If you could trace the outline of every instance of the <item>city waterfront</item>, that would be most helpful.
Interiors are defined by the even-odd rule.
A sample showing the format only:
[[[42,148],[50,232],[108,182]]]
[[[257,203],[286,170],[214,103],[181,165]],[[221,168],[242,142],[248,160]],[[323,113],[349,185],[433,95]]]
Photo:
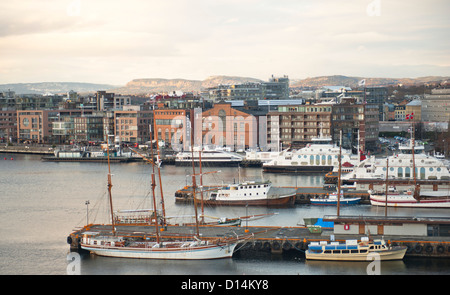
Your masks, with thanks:
[[[70,261],[66,258],[70,247],[66,242],[66,237],[74,228],[84,226],[89,218],[89,223],[107,223],[107,163],[63,163],[43,162],[40,155],[4,154],[0,157],[0,178],[2,229],[0,274],[67,274]],[[211,261],[161,261],[108,258],[87,255],[82,257],[80,265],[80,274],[148,274],[175,275],[184,274],[201,275],[205,274],[220,275],[291,275],[366,274],[368,263],[306,262],[303,253],[292,251],[286,255],[277,255],[266,253],[249,258],[237,254],[234,258]],[[150,208],[150,165],[138,163],[112,164],[111,169],[115,210],[141,208]],[[252,214],[279,213],[251,223],[251,225],[295,226],[303,223],[303,218],[323,216],[336,213],[335,207],[296,205],[290,208],[242,207],[207,207],[205,215],[234,217]],[[167,216],[192,216],[193,207],[185,204],[174,204],[174,192],[191,182],[192,168],[167,165],[161,167],[166,212]],[[406,258],[402,261],[382,262],[381,274],[401,274],[405,275],[432,274],[450,274],[450,261],[446,259]],[[323,175],[306,176],[278,174],[263,174],[260,167],[240,169],[240,177],[247,180],[268,179],[276,186],[293,186],[318,187],[323,184]],[[204,184],[227,183],[237,181],[239,176],[235,168],[204,167],[205,171],[222,170],[205,177]],[[389,209],[389,215],[436,217],[448,216],[448,209]],[[341,207],[341,215],[384,215],[384,209],[367,205]],[[89,207],[85,204],[89,199]]]

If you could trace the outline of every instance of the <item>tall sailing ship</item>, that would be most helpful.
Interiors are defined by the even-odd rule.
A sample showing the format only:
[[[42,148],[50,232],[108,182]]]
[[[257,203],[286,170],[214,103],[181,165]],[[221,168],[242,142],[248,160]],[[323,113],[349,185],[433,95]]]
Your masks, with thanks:
[[[170,259],[191,260],[208,259],[231,258],[238,243],[245,239],[241,237],[234,237],[228,238],[224,237],[211,240],[203,240],[199,233],[197,209],[195,205],[196,234],[191,239],[185,240],[167,240],[160,234],[158,218],[155,218],[154,227],[154,235],[150,236],[135,237],[131,238],[127,235],[122,235],[117,232],[116,228],[111,191],[112,186],[110,166],[108,161],[108,185],[111,221],[111,232],[107,233],[91,232],[85,231],[80,242],[81,248],[97,255],[112,257],[153,259]],[[145,159],[153,165],[153,172],[151,176],[152,182],[152,193],[154,210],[156,213],[155,182],[155,177],[154,170],[155,166],[160,167],[151,160]],[[163,215],[162,224],[166,221]]]

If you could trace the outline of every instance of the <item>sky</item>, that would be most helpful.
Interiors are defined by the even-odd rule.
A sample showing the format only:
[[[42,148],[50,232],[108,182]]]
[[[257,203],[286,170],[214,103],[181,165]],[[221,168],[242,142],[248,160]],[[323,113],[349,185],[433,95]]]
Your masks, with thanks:
[[[396,77],[450,76],[450,0],[418,0],[351,0],[347,1],[329,0],[314,1],[310,0],[129,0],[13,0],[0,2],[0,83],[69,82],[101,83],[121,85],[138,78],[176,78],[202,80],[214,75],[251,77],[266,80],[272,75],[279,76],[287,75],[292,79],[331,75],[341,75],[363,77]]]

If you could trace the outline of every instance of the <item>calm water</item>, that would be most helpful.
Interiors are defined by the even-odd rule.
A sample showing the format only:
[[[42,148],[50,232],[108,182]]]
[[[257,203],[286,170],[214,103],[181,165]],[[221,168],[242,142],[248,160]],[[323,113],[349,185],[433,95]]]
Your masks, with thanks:
[[[73,229],[86,224],[86,209],[85,201],[89,200],[89,222],[106,223],[108,216],[107,205],[107,165],[98,163],[59,163],[41,162],[40,156],[0,154],[0,197],[1,205],[0,274],[66,274],[69,263],[67,257],[69,246],[65,239]],[[191,274],[195,275],[212,274],[248,275],[269,274],[285,275],[308,274],[314,275],[331,274],[366,274],[367,263],[307,262],[300,252],[284,256],[265,254],[250,259],[237,256],[232,259],[209,261],[164,261],[121,259],[87,256],[81,259],[80,274],[153,274],[172,275]],[[149,180],[150,166],[142,163],[112,164],[114,209],[152,208],[149,201],[150,184]],[[279,214],[249,223],[249,225],[264,225],[295,226],[306,217],[321,217],[328,214],[336,214],[335,208],[298,205],[293,208],[281,209],[272,209],[250,206],[247,213],[244,208],[206,208],[206,215],[231,217],[274,212]],[[174,194],[176,190],[191,182],[191,169],[163,165],[162,170],[166,215],[171,216],[193,215],[193,207],[174,203]],[[450,274],[450,260],[424,259],[409,259],[401,261],[385,262],[381,263],[381,274]],[[263,178],[270,179],[275,186],[322,186],[322,176],[298,176],[270,174],[263,174],[259,168],[241,169],[241,179],[254,180]],[[236,168],[220,168],[221,172],[208,175],[204,179],[204,184],[214,184],[238,180],[238,174]],[[449,212],[445,210],[419,209],[390,209],[389,214],[407,216],[448,216]],[[384,215],[384,209],[365,205],[341,208],[341,215]],[[209,172],[219,168],[204,168]]]

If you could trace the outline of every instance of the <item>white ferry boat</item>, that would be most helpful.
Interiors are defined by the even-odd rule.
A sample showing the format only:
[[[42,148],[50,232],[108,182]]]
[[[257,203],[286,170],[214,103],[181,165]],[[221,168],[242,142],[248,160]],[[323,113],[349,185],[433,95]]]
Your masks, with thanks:
[[[411,142],[405,145],[399,146],[399,153],[388,157],[388,179],[413,180],[414,178],[413,167],[413,150],[414,152],[414,156],[416,175],[416,179],[427,180],[450,180],[450,173],[448,167],[439,159],[424,153],[424,145],[415,145],[414,150]],[[386,179],[386,158],[382,159],[377,159],[374,157],[370,157],[356,165],[352,171],[342,175],[342,179],[344,183],[354,183],[355,181],[369,179]]]
[[[402,260],[405,254],[407,247],[405,246],[388,246],[384,240],[385,239],[370,241],[368,237],[363,237],[359,243],[357,240],[348,240],[344,243],[323,241],[317,242],[312,242],[308,245],[308,249],[305,251],[306,259],[313,260],[349,261],[366,261],[373,260],[374,255],[382,261],[391,260]]]
[[[329,172],[339,165],[339,158],[340,148],[332,143],[331,137],[325,137],[321,135],[321,136],[312,139],[312,143],[301,149],[296,151],[284,152],[268,162],[262,164],[264,172],[298,173],[313,172]],[[353,155],[350,150],[342,149],[341,164],[344,167],[352,167],[358,164],[360,160],[358,155]]]
[[[218,148],[214,149],[208,148],[204,148],[202,151],[194,149],[194,151],[185,151],[177,153],[175,157],[175,165],[180,166],[188,166],[192,165],[192,156],[194,157],[194,161],[195,165],[199,165],[201,159],[202,165],[209,166],[238,166],[242,161],[244,157],[236,153],[231,152]]]
[[[250,181],[236,184],[231,184],[220,188],[210,193],[208,199],[204,200],[203,202],[208,205],[254,205],[273,206],[292,205],[295,203],[296,193],[296,189],[277,188],[272,186],[269,181],[261,182]]]

